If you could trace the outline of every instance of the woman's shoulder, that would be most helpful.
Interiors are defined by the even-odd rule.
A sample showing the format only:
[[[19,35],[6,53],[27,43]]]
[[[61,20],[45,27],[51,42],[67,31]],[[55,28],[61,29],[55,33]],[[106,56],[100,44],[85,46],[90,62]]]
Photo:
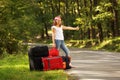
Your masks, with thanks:
[[[56,26],[51,26],[51,28],[56,28]]]
[[[63,27],[62,24],[60,27],[54,26],[50,27],[52,28],[59,29]]]

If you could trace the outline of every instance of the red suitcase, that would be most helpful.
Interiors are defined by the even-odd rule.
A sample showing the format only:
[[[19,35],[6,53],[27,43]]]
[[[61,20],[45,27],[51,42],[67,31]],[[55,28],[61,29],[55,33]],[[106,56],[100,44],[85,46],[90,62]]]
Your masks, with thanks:
[[[44,72],[45,71],[50,70],[60,69],[64,69],[62,57],[58,56],[54,57],[42,57],[43,67]]]

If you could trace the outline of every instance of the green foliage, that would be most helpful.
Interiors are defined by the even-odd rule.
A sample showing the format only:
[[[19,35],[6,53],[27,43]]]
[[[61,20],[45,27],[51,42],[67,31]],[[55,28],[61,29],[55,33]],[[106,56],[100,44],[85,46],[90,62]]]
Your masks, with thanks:
[[[35,13],[35,8],[36,8],[34,4],[34,1],[16,0],[18,1],[10,0],[5,0],[7,1],[1,0],[3,1],[0,1],[2,5],[0,5],[0,10],[2,13],[0,15],[1,18],[0,23],[0,29],[1,27],[0,34],[1,32],[0,37],[0,54],[1,54],[5,51],[10,54],[16,53],[21,50],[22,46],[21,48],[21,42],[25,42],[28,41],[26,42],[32,41],[33,38],[39,34],[40,34],[41,30],[40,32],[42,24],[38,21],[36,21],[36,15],[34,15]]]
[[[119,21],[120,16],[117,15],[120,15],[120,1],[118,0],[89,0],[91,1],[83,0],[74,0],[76,1],[68,0],[64,0],[66,1],[60,0],[13,0],[1,0],[0,3],[0,49],[0,53],[1,55],[4,51],[11,54],[13,53],[17,53],[21,48],[21,43],[24,42],[35,42],[40,40],[40,37],[42,41],[44,37],[44,33],[46,37],[50,35],[47,35],[47,29],[51,29],[52,22],[54,17],[61,14],[64,25],[69,26],[74,26],[72,27],[78,26],[80,27],[80,31],[76,32],[77,31],[65,31],[65,38],[68,39],[98,39],[101,37],[96,35],[100,34],[100,30],[98,28],[98,22],[101,27],[101,32],[105,33],[104,34],[103,38],[110,37],[114,37],[115,34],[120,32],[120,27],[119,29],[120,23],[120,19]],[[120,34],[116,35],[119,36]],[[96,37],[91,37],[94,36]],[[94,32],[93,30],[94,28]],[[69,37],[68,35],[69,33]]]
[[[0,37],[1,38],[0,41],[0,48],[1,46],[0,50],[0,54],[1,54],[5,51],[11,54],[14,53],[18,52],[19,49],[20,51],[21,43],[20,45],[21,41],[17,39],[16,39],[14,35],[9,32],[7,32],[7,29],[6,31],[3,27],[0,31],[1,32]]]
[[[120,52],[120,37],[112,39],[107,39],[102,42],[102,43],[97,46],[94,47],[94,49],[103,49],[107,50],[112,51]]]
[[[85,25],[85,21],[84,18],[76,18],[76,22],[74,22],[74,24],[83,25]]]
[[[95,11],[97,14],[93,16],[93,22],[98,23],[102,22],[106,22],[106,20],[110,20],[109,19],[111,20],[113,17],[113,13],[107,10],[111,7],[112,7],[112,4],[110,3],[102,3],[101,1],[101,4],[97,6],[96,5]]]
[[[26,55],[21,54],[17,55],[7,55],[1,59],[0,57],[0,79],[3,80],[60,80],[58,79],[63,80],[67,80],[67,74],[64,74],[66,73],[62,70],[46,71],[31,71],[31,73],[29,69],[28,56]]]
[[[93,22],[97,23],[101,22],[105,22],[107,19],[111,19],[113,15],[112,14],[111,12],[103,12],[105,13],[97,14],[97,15],[93,17]]]
[[[103,50],[101,49],[105,50],[110,51],[120,52],[120,37],[116,37],[118,38],[108,39],[104,40],[101,44],[97,39],[91,40],[74,40],[66,41],[67,45],[67,46],[72,47],[86,48],[89,48],[95,50]]]

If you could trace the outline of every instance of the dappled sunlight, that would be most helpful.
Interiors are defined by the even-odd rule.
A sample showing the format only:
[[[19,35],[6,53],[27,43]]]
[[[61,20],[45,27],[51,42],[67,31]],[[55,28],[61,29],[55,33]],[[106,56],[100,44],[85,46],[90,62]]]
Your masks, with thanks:
[[[113,51],[120,52],[120,38],[119,37],[117,38],[108,39],[104,40],[100,43],[96,40],[70,40],[66,41],[67,46],[70,47],[74,47],[85,48],[89,48],[95,50],[102,50],[100,49],[104,50]]]
[[[112,40],[109,40],[102,42],[99,47],[96,47],[96,49],[99,48],[101,48],[108,44],[112,42]]]
[[[100,44],[99,45],[92,48],[92,49],[96,49],[97,50],[102,49],[112,51],[120,52],[120,38],[118,37],[119,38],[109,39],[105,40]]]

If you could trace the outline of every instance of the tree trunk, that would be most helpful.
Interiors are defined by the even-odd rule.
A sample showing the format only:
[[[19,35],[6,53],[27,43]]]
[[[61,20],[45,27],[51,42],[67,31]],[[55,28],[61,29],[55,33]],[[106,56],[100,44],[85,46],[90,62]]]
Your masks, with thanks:
[[[88,39],[90,39],[90,28],[89,27],[87,32],[88,34]]]
[[[59,11],[58,9],[60,15],[60,0],[59,1]]]
[[[42,28],[41,33],[41,39],[44,39],[44,28]]]
[[[55,12],[54,11],[53,0],[51,0],[51,4],[52,12],[52,17],[54,18],[55,17],[54,14]]]
[[[115,8],[118,7],[118,4],[116,0],[110,0],[111,4],[112,2],[113,8],[114,20],[114,25],[113,23],[114,27],[114,33],[113,31],[114,35],[113,33],[114,36],[112,37],[116,37],[119,36],[119,29],[118,16],[118,10]]]
[[[93,35],[93,39],[97,38],[96,37],[96,32],[94,27],[92,30]]]
[[[87,3],[86,5],[87,1],[85,0],[84,1],[84,6],[87,7]],[[86,16],[88,16],[88,13],[86,11]]]
[[[67,21],[68,17],[68,8],[69,10],[68,5],[68,0],[65,0],[65,6],[66,4],[65,9],[65,24],[68,25],[68,19]]]
[[[48,24],[45,23],[45,33],[47,38],[49,38],[48,29]]]
[[[103,40],[103,33],[101,25],[101,23],[99,23],[97,24],[99,31],[99,37],[101,43]]]
[[[93,33],[93,28],[94,30],[92,23],[90,25],[91,32],[90,30],[90,39],[93,39],[94,38],[93,35],[94,34],[96,33]],[[92,0],[90,0],[90,21],[92,21],[92,13],[93,15],[92,10],[93,6],[92,5]]]
[[[99,22],[98,24],[97,22],[98,32],[99,35],[98,36],[100,40],[101,43],[103,40],[103,35],[102,26],[100,25],[103,25]],[[99,0],[95,0],[92,2],[95,4],[93,4],[95,8],[99,3]],[[99,14],[99,12],[95,12],[94,15],[94,16],[98,14]],[[95,33],[96,32],[93,33],[94,35]],[[94,36],[95,39],[95,34]],[[95,31],[95,30],[94,29],[94,31]]]
[[[114,20],[112,20],[110,21],[111,25],[110,28],[111,26],[112,36],[113,37],[115,37],[115,31],[114,24]]]
[[[79,2],[80,4],[79,0],[76,0],[77,6],[78,14],[80,17],[80,8],[79,10],[80,5]]]

